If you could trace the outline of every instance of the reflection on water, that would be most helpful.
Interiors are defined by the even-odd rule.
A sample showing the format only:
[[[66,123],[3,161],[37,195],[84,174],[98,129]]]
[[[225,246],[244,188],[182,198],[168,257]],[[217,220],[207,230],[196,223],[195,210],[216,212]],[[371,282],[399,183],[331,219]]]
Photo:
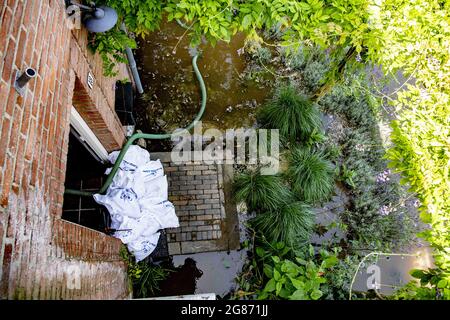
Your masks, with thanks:
[[[202,277],[203,273],[199,268],[198,270],[196,261],[190,258],[185,259],[183,264],[175,268],[170,272],[165,280],[161,282],[159,296],[169,296],[186,295],[190,295],[194,293],[196,289],[197,284],[197,280]]]
[[[245,250],[233,250],[229,252],[210,252],[187,255],[183,255],[173,256],[173,262],[175,266],[179,266],[185,264],[188,259],[194,259],[196,262],[196,266],[203,272],[202,276],[198,278],[196,285],[195,292],[196,294],[207,293],[214,293],[222,298],[235,289],[236,286],[235,279],[241,271],[246,259],[247,255]]]
[[[200,103],[199,87],[192,68],[191,60],[196,50],[189,47],[189,36],[185,34],[186,30],[174,23],[166,23],[161,25],[161,29],[149,35],[144,39],[138,39],[139,49],[136,55],[145,92],[144,96],[137,99],[138,125],[145,132],[170,131],[178,127],[183,127],[192,121],[198,111]],[[219,43],[214,47],[208,44],[201,45],[199,49],[202,53],[198,61],[199,68],[204,78],[207,87],[208,97],[207,108],[203,119],[205,127],[215,127],[221,129],[245,127],[252,126],[254,122],[255,110],[258,104],[264,101],[270,91],[251,81],[244,80],[242,75],[246,67],[245,56],[240,54],[244,45],[245,35],[237,34],[230,43]]]
[[[221,251],[219,252],[209,252],[184,255],[175,255],[167,260],[163,261],[162,266],[170,271],[167,278],[160,282],[157,297],[169,297],[185,295],[212,293],[221,298],[226,298],[226,296],[236,289],[236,285],[235,278],[239,275],[246,260],[247,254],[245,250],[232,250],[228,252]]]

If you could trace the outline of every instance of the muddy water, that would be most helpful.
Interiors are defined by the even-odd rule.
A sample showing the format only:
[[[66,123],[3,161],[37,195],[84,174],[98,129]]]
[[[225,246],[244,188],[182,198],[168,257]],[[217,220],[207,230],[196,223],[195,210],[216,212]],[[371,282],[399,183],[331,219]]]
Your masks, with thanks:
[[[207,108],[203,120],[203,126],[223,129],[253,126],[255,119],[255,112],[258,105],[266,99],[270,91],[254,82],[243,79],[247,63],[245,57],[241,54],[245,39],[245,35],[237,34],[229,44],[222,42],[213,47],[205,42],[197,49],[189,48],[189,37],[185,29],[174,23],[166,23],[161,25],[161,29],[138,41],[139,48],[136,53],[141,78],[144,86],[145,94],[137,99],[138,127],[147,132],[164,131],[170,131],[179,127],[183,127],[190,123],[198,111],[200,104],[200,98],[199,87],[193,71],[191,61],[196,52],[203,52],[198,61],[198,65],[206,83],[208,94]]]

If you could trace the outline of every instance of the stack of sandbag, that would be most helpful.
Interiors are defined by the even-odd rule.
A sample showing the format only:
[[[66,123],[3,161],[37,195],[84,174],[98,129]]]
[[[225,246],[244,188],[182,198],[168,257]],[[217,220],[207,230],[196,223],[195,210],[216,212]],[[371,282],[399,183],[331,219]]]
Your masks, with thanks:
[[[96,202],[105,206],[109,211],[111,218],[111,229],[117,230],[113,235],[127,245],[130,252],[136,257],[136,261],[141,261],[153,252],[157,245],[161,229],[179,227],[179,222],[173,204],[168,201],[168,183],[160,160],[151,161],[149,152],[141,147],[133,145],[128,150],[120,165],[119,169],[105,195],[95,194],[94,198]],[[109,155],[110,162],[114,164],[120,152],[116,151]],[[106,174],[110,173],[111,169],[107,169]]]

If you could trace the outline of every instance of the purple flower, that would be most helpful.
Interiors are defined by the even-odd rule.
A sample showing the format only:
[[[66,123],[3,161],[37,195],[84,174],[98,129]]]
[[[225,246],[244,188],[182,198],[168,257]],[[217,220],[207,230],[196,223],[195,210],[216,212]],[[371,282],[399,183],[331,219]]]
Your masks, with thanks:
[[[376,178],[377,183],[383,183],[389,181],[390,179],[389,175],[391,174],[391,171],[388,169],[378,174]]]
[[[380,208],[379,212],[382,216],[386,216],[395,211],[395,207],[394,209],[391,205],[385,205]]]
[[[363,144],[357,144],[355,147],[356,150],[360,152],[364,152],[365,150],[365,148]]]

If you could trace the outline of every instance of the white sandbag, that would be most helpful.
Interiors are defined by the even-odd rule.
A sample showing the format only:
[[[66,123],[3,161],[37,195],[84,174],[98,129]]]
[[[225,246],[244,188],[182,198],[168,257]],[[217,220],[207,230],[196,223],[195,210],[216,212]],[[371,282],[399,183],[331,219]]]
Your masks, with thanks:
[[[98,194],[94,195],[96,202],[105,206],[111,214],[127,216],[132,217],[138,219],[142,215],[139,202],[137,195],[132,188],[110,188],[107,193],[107,194],[103,196]]]
[[[160,236],[160,232],[154,234],[149,237],[142,237],[131,243],[127,246],[130,252],[135,256],[136,260],[136,261],[140,261],[144,259],[154,251],[157,245]]]
[[[130,252],[135,255],[137,261],[141,261],[153,252],[157,245],[161,229],[179,227],[179,223],[173,204],[168,201],[168,183],[160,160],[151,161],[148,151],[137,146],[131,146],[125,155],[121,163],[118,171],[105,195],[95,194],[94,198],[96,202],[105,206],[111,215],[111,228],[118,230],[114,235],[127,245]],[[109,154],[109,159],[113,164],[117,159],[119,151]],[[107,174],[112,170],[108,169]]]
[[[120,165],[120,168],[127,171],[134,170],[138,167],[142,166],[149,162],[150,162],[150,155],[148,151],[136,145],[131,145],[128,149]],[[114,151],[108,156],[108,160],[113,164],[116,162],[117,158],[121,151]]]

